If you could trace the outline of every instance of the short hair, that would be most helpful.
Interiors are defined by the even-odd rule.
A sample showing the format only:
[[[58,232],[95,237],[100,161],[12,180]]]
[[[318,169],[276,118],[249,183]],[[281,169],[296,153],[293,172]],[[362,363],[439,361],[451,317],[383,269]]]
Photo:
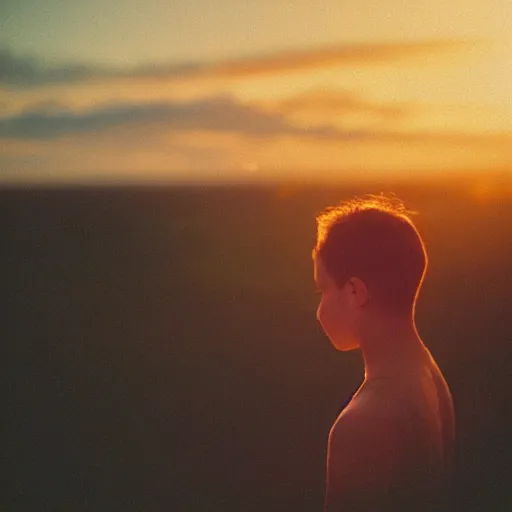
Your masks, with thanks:
[[[404,203],[393,194],[387,195],[382,193],[378,195],[370,194],[361,198],[357,197],[344,202],[337,206],[327,208],[317,216],[317,240],[312,257],[320,257],[329,276],[342,288],[350,277],[359,277],[366,285],[372,297],[376,298],[380,306],[393,312],[407,313],[414,309],[416,300],[427,269],[428,261],[425,244],[410,218],[415,212],[406,210]]]

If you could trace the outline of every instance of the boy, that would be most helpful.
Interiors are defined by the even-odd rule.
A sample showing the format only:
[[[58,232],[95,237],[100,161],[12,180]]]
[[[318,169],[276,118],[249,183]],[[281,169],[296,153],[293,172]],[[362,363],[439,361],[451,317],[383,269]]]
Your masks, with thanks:
[[[313,251],[315,281],[321,297],[316,316],[335,348],[341,351],[361,348],[365,369],[364,382],[334,423],[328,437],[325,512],[360,510],[417,509],[421,506],[431,509],[433,499],[438,498],[449,477],[453,456],[454,432],[454,414],[451,393],[439,368],[417,332],[414,317],[416,300],[427,269],[427,256],[425,246],[401,202],[381,195],[352,200],[328,209],[317,218],[318,229],[317,244]]]

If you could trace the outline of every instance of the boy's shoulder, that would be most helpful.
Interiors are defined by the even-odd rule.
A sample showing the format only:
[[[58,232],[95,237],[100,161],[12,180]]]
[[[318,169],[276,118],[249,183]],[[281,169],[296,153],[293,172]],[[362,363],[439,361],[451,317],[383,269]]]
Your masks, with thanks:
[[[404,416],[397,404],[386,397],[378,402],[376,398],[366,399],[362,391],[357,400],[352,403],[338,416],[329,433],[329,452],[335,460],[349,461],[353,464],[362,457],[365,460],[372,460],[376,465],[378,460],[384,464],[402,457],[403,429]]]
[[[351,401],[338,417],[335,422],[332,429],[352,430],[363,429],[373,430],[385,425],[388,430],[401,430],[405,421],[407,423],[416,410],[424,408],[425,386],[422,377],[417,375],[402,376],[398,378],[390,378],[376,379],[363,384]]]
[[[399,423],[404,414],[403,401],[393,393],[393,387],[383,382],[371,382],[363,385],[351,401],[338,417],[332,427],[331,433],[341,431],[353,433],[357,435],[358,432],[370,431],[385,425],[390,429],[395,424]]]
[[[411,394],[412,388],[416,387],[416,383],[411,379],[407,379],[407,383],[402,379],[387,378],[371,380],[364,384],[352,401],[347,411],[353,415],[354,419],[390,417],[394,417],[402,411],[407,401],[407,396]]]

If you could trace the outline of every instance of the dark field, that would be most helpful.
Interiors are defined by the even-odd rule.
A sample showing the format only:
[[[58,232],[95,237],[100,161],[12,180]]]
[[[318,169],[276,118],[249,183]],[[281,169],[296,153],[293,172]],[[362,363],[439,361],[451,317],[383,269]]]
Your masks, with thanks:
[[[4,226],[2,259],[8,303],[7,310],[5,384],[7,389],[6,430],[7,479],[2,511],[116,510],[127,511],[320,511],[323,503],[326,435],[339,409],[362,380],[363,368],[359,353],[337,354],[316,324],[311,255],[315,234],[315,215],[326,206],[362,193],[378,193],[382,188],[270,187],[146,188],[0,191],[0,208]],[[458,436],[456,478],[447,510],[512,510],[509,470],[512,426],[510,415],[512,304],[512,201],[479,202],[453,186],[392,187],[409,208],[419,211],[415,219],[429,250],[430,265],[417,308],[418,330],[436,358],[451,387],[456,409]]]

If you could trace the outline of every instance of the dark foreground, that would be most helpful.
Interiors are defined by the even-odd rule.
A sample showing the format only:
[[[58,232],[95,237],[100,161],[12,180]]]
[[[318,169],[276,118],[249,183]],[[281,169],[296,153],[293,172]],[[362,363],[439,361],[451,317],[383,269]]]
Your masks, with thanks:
[[[363,367],[358,353],[337,354],[317,326],[310,256],[315,234],[315,214],[328,204],[379,188],[341,189],[283,186],[271,188],[152,188],[0,191],[1,218],[4,225],[2,260],[8,301],[5,358],[7,482],[1,504],[6,511],[108,510],[139,511],[320,511],[323,499],[326,434],[340,406],[360,383]],[[417,310],[418,329],[443,370],[452,389],[457,415],[458,442],[455,481],[446,499],[457,504],[452,510],[512,510],[512,495],[508,481],[512,425],[509,414],[511,379],[512,203],[503,199],[482,203],[451,187],[394,187],[394,191],[421,215],[414,217],[430,252],[430,267]]]

